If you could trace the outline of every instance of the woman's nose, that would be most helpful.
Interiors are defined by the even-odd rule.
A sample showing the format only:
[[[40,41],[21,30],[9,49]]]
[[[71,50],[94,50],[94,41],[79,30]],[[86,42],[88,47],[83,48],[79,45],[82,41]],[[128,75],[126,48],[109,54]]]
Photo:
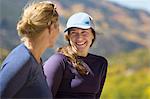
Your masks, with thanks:
[[[78,34],[76,39],[81,40],[83,39],[83,35],[82,34]]]

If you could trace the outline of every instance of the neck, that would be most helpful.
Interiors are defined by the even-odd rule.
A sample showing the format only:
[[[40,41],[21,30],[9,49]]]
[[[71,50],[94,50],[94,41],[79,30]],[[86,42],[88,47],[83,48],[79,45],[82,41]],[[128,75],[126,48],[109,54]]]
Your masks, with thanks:
[[[24,43],[26,47],[30,50],[32,54],[35,58],[38,63],[41,63],[41,60],[40,59],[42,54],[44,53],[45,49],[43,45],[44,44],[40,44],[42,43],[38,40],[30,41],[31,40],[26,40]]]
[[[86,57],[88,55],[88,51],[79,51],[74,47],[72,45],[72,50],[76,53],[77,53],[78,56],[81,56]]]
[[[80,56],[86,57],[88,54],[88,52],[79,52],[77,53],[79,57]]]

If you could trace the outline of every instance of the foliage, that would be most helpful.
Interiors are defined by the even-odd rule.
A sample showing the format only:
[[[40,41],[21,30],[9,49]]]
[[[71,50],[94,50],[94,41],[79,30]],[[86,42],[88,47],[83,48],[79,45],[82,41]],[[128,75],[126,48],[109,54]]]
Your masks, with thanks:
[[[150,58],[149,50],[141,49],[128,53],[123,53],[109,58],[110,62],[111,62],[108,69],[108,72],[105,85],[103,91],[101,98],[102,99],[150,99],[150,61],[149,62]]]
[[[0,48],[0,64],[2,64],[2,61],[5,59],[9,52],[8,50]]]

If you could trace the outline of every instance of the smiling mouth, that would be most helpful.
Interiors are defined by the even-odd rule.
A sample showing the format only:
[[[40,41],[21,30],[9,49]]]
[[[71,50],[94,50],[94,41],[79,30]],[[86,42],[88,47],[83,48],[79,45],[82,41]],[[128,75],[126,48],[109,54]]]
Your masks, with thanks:
[[[85,47],[86,46],[86,42],[82,42],[80,43],[76,43],[77,47]]]

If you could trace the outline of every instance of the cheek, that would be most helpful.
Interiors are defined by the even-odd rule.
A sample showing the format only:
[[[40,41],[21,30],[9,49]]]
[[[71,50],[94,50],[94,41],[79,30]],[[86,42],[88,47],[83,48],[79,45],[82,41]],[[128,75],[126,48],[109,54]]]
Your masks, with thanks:
[[[94,38],[94,36],[92,35],[87,39],[91,42],[91,44]]]
[[[51,39],[55,39],[58,35],[58,33],[55,29],[55,31],[52,31],[51,34]]]
[[[92,43],[93,39],[90,39],[90,46]]]
[[[54,40],[54,35],[52,31],[51,34],[49,36],[49,41],[51,44]]]
[[[56,33],[55,34],[54,40],[55,38],[55,41],[58,37],[59,36],[59,32],[58,32]]]
[[[69,39],[70,44],[73,45],[74,45],[75,41],[75,39]]]

